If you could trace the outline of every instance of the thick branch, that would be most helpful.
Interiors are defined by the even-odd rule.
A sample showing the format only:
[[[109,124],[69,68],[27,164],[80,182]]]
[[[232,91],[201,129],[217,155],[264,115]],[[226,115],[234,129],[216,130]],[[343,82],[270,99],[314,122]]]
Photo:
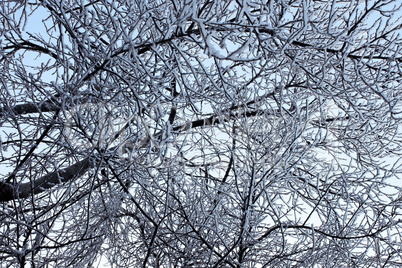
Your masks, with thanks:
[[[56,105],[50,100],[46,101],[41,104],[33,103],[29,103],[16,105],[8,110],[7,108],[0,108],[0,117],[3,117],[9,113],[9,110],[13,113],[17,115],[33,113],[46,112],[53,111],[57,111],[61,108],[60,107]]]
[[[55,186],[55,185],[69,181],[84,174],[91,166],[89,156],[73,165],[61,170],[50,173],[36,180],[19,185],[15,185],[5,182],[0,182],[0,202],[8,201],[19,198],[26,198],[32,194],[37,194],[42,192]],[[254,111],[239,112],[235,113],[231,112],[225,116],[217,116],[215,115],[208,118],[196,120],[173,128],[174,131],[185,131],[194,128],[218,124],[224,121],[226,121],[233,117],[239,116],[244,117],[250,117],[267,112],[263,110],[252,110]],[[146,145],[149,141],[149,138],[142,143]],[[234,110],[239,107],[231,107],[229,111]]]
[[[252,117],[266,113],[272,113],[265,110],[261,110],[257,109],[259,110],[254,110],[243,112],[233,112],[219,116],[220,115],[214,115],[207,118],[195,120],[179,126],[174,127],[173,130],[176,131],[183,131],[204,126],[209,126],[219,124],[223,122],[227,122],[230,119],[237,117]],[[277,112],[279,111],[275,111],[273,112]]]
[[[12,45],[3,47],[4,50],[11,49],[15,51],[22,49],[40,52],[40,53],[44,53],[52,57],[57,60],[59,59],[58,55],[47,48],[36,44],[29,41],[24,40],[20,43],[17,43]]]
[[[42,192],[53,187],[58,184],[67,182],[71,180],[84,174],[91,166],[91,161],[89,157],[88,157],[64,169],[50,173],[38,179],[31,182],[23,183],[19,185],[15,185],[3,182],[0,182],[0,202],[8,201],[19,198],[26,198],[32,194],[37,194]]]

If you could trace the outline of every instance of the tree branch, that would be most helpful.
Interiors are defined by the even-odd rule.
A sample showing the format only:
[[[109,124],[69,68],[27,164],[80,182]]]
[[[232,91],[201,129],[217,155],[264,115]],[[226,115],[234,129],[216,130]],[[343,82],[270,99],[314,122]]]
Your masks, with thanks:
[[[5,108],[0,108],[0,117],[4,117],[5,115],[9,113],[9,111],[17,115],[27,114],[32,113],[46,112],[53,111],[57,111],[61,108],[59,106],[55,104],[52,100],[47,100],[41,104],[35,103],[29,103],[16,105],[8,109],[4,107]]]
[[[26,198],[32,194],[38,194],[58,184],[67,182],[75,178],[83,175],[91,166],[91,159],[88,157],[70,166],[59,171],[55,171],[30,182],[23,183],[19,185],[14,185],[10,183],[0,182],[0,202],[4,202],[9,201],[20,198]]]

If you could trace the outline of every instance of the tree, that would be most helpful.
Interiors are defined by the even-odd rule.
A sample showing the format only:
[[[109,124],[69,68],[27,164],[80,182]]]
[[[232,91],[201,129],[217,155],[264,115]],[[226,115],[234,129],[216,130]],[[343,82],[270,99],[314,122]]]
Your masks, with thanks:
[[[104,1],[100,0],[40,1],[1,2],[0,68],[1,84],[0,108],[2,177],[0,184],[0,263],[5,267],[89,267],[100,262],[117,267],[316,267],[393,267],[401,265],[401,189],[400,185],[402,142],[400,126],[402,116],[401,65],[402,60],[398,1],[240,0],[226,1],[192,0]]]

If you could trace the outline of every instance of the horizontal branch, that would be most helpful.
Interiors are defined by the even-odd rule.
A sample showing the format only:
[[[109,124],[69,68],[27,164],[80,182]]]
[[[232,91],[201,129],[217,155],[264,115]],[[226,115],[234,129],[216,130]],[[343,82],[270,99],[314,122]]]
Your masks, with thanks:
[[[379,229],[374,232],[365,234],[358,236],[345,236],[332,234],[322,231],[311,226],[301,225],[285,225],[287,224],[282,225],[278,224],[268,229],[262,236],[257,239],[257,241],[261,241],[265,238],[269,236],[273,231],[280,229],[302,229],[309,230],[316,233],[335,239],[349,240],[366,238],[369,237],[374,237],[384,229],[382,228]]]
[[[185,131],[194,128],[196,128],[204,126],[210,126],[222,123],[222,122],[226,122],[230,119],[237,118],[235,117],[244,118],[253,117],[259,115],[263,115],[261,114],[267,113],[267,110],[262,110],[256,109],[258,110],[254,110],[242,112],[231,112],[228,114],[218,115],[214,115],[207,118],[195,120],[181,125],[173,128],[174,131]],[[274,111],[277,112],[279,111]]]
[[[12,113],[18,115],[33,113],[46,112],[53,111],[57,111],[61,108],[59,106],[54,104],[52,101],[48,100],[41,104],[33,103],[29,103],[16,105],[8,109],[6,108],[0,108],[0,117],[4,117],[6,115],[11,112]]]

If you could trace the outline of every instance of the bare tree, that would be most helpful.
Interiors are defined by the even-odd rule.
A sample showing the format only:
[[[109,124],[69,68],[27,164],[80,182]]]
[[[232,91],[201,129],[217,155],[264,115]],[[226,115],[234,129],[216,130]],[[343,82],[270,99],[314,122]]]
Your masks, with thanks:
[[[401,219],[402,198],[400,185],[402,142],[400,126],[402,115],[400,12],[398,1],[241,0],[225,1],[195,0],[80,0],[1,1],[0,72],[1,179],[0,184],[0,263],[2,267],[91,267],[100,263],[115,267],[392,267],[402,266]]]

